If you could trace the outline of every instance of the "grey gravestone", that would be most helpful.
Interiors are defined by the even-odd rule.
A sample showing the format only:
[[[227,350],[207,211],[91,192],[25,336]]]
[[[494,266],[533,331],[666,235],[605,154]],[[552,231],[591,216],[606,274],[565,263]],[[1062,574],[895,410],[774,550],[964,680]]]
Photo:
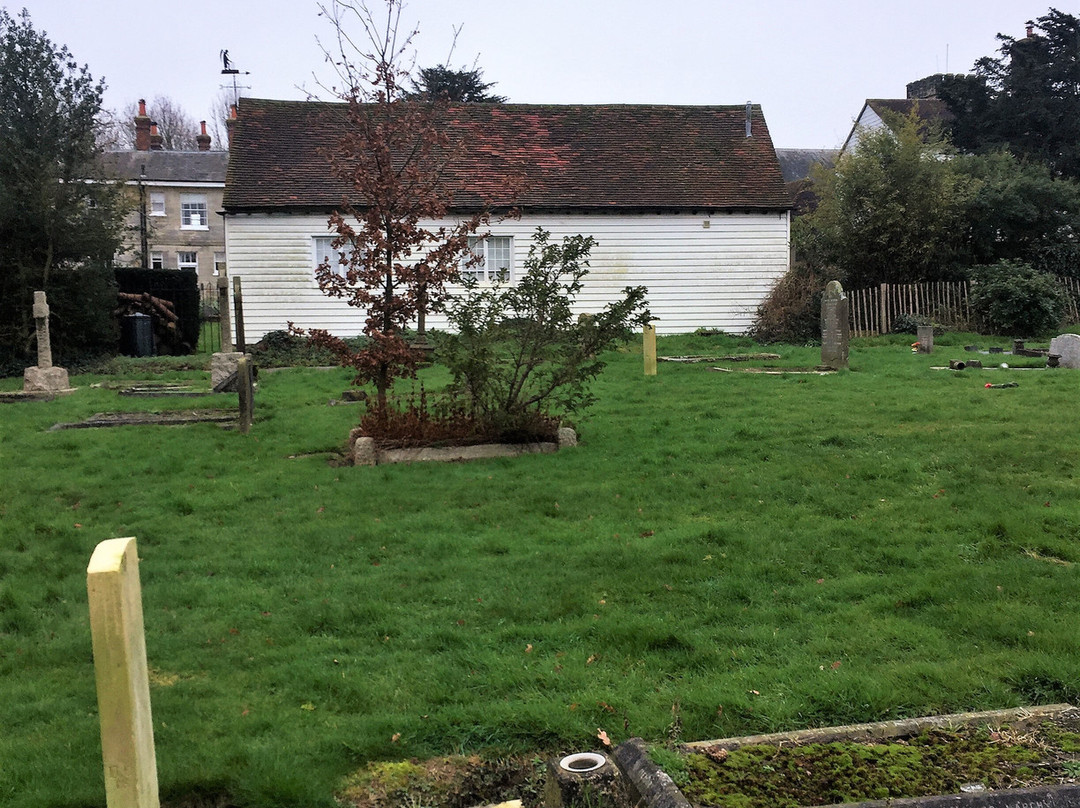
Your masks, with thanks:
[[[821,358],[821,365],[828,368],[839,369],[848,367],[850,331],[849,316],[849,301],[839,281],[829,281],[822,299],[821,310],[822,343]]]
[[[1050,344],[1049,355],[1058,357],[1058,367],[1065,368],[1080,368],[1080,334],[1062,334],[1052,339]]]
[[[239,352],[217,352],[211,356],[211,383],[213,392],[234,392],[238,390],[236,380],[239,361],[243,354]]]
[[[49,325],[49,309],[44,291],[34,291],[33,314],[36,327],[38,359],[38,366],[24,369],[24,392],[55,392],[70,389],[68,374],[65,368],[54,367],[52,358]]]
[[[933,352],[933,326],[917,326],[918,352],[929,354]]]

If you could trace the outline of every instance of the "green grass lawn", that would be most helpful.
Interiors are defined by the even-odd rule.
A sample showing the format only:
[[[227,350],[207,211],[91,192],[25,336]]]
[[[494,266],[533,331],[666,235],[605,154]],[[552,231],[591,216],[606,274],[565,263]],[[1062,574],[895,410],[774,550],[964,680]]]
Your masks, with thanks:
[[[104,411],[232,406],[236,396],[165,400],[121,398],[97,376],[74,376],[79,392],[47,403],[0,404],[0,803],[11,806],[99,806],[104,795],[85,584],[86,565],[97,542],[118,536],[138,537],[159,777],[164,798],[191,792],[227,792],[241,806],[328,806],[344,775],[368,761],[476,751],[494,753],[593,749],[598,727],[618,742],[631,735],[663,740],[676,713],[685,740],[948,712],[1075,700],[1080,682],[1080,481],[1080,431],[1076,423],[1080,373],[1066,370],[938,371],[973,335],[942,335],[932,356],[911,354],[909,336],[854,341],[850,370],[830,376],[715,373],[705,365],[661,364],[658,377],[642,377],[640,352],[614,354],[594,389],[600,401],[578,425],[582,446],[556,454],[469,463],[355,468],[328,464],[358,417],[357,405],[327,406],[348,384],[345,371],[298,369],[263,374],[250,435],[209,424],[48,432],[50,426]],[[743,340],[720,336],[660,339],[662,355],[762,350]],[[782,347],[776,366],[816,365],[819,349]],[[154,379],[208,381],[208,373],[166,365]],[[126,379],[147,379],[134,360],[121,366]],[[986,381],[1020,386],[986,390]]]

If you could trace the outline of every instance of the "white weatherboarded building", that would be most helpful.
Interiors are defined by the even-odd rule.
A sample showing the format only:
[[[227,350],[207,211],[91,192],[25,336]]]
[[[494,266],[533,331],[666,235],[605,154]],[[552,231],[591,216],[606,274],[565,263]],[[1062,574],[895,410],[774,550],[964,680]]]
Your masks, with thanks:
[[[554,239],[578,233],[596,238],[587,279],[576,305],[581,312],[596,311],[627,286],[644,285],[660,333],[686,332],[705,327],[740,333],[750,325],[756,308],[789,265],[789,197],[761,111],[758,107],[588,106],[469,104],[450,108],[451,126],[465,147],[455,170],[463,188],[512,170],[526,172],[525,191],[494,205],[517,205],[521,218],[493,220],[488,240],[475,248],[486,256],[478,271],[482,281],[498,269],[509,268],[511,278],[521,272],[537,226],[550,231]],[[302,328],[324,328],[342,337],[361,332],[365,314],[320,293],[313,270],[329,251],[328,215],[350,190],[329,171],[326,155],[334,149],[347,116],[345,105],[243,99],[233,135],[224,202],[228,272],[243,283],[245,338],[250,343],[290,322]],[[479,195],[459,192],[454,209],[466,212],[478,209]],[[427,324],[435,329],[445,324],[433,314]]]

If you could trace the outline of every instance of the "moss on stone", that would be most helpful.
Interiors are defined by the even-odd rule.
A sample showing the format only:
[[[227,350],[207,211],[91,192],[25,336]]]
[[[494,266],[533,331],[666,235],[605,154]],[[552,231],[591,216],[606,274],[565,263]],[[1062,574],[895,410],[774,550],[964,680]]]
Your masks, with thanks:
[[[683,791],[694,804],[722,808],[784,808],[959,792],[962,785],[977,782],[992,790],[1013,786],[1024,778],[1025,764],[1039,760],[1038,752],[1027,748],[989,743],[985,732],[931,730],[911,739],[877,743],[828,743],[786,747],[750,746],[733,750],[721,761],[700,753],[687,756],[689,780]]]

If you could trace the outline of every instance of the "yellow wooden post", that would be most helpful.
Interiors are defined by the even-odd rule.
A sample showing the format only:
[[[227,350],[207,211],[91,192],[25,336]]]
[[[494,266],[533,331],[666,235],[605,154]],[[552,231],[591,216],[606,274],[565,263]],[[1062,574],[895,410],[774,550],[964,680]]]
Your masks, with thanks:
[[[105,779],[107,808],[159,808],[159,800],[136,542],[135,538],[118,538],[100,542],[93,552],[87,571],[87,583]]]
[[[655,327],[650,324],[643,327],[643,333],[644,374],[647,376],[653,376],[657,375],[657,360],[656,337]]]

